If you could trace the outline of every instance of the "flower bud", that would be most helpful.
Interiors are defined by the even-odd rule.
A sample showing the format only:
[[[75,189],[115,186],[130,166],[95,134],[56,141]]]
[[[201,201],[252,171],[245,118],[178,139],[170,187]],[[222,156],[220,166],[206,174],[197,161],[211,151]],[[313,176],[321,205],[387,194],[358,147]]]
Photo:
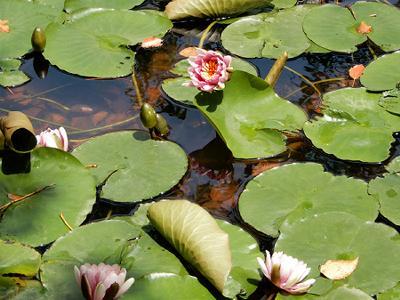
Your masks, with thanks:
[[[60,127],[59,129],[55,129],[53,130],[49,128],[38,135],[36,137],[38,146],[56,148],[61,150],[68,151],[68,139],[67,134],[64,128]]]
[[[144,103],[141,108],[140,114],[140,118],[143,125],[145,127],[150,129],[156,126],[157,122],[156,113],[154,109],[150,104],[146,103]]]
[[[43,52],[44,49],[46,45],[46,38],[45,33],[43,29],[39,27],[36,27],[33,32],[32,35],[31,40],[32,48],[37,52]]]
[[[169,132],[168,124],[166,120],[162,115],[158,114],[156,114],[156,118],[157,122],[155,128],[161,135],[167,135]]]

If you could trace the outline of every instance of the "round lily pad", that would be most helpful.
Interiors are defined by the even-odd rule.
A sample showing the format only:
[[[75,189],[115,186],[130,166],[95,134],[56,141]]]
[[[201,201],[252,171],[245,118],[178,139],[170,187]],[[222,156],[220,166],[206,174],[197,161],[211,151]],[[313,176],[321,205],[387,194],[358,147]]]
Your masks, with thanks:
[[[395,287],[389,290],[384,292],[384,293],[378,295],[377,299],[380,300],[395,300],[400,299],[400,284],[397,284]]]
[[[306,14],[313,6],[303,5],[283,10],[278,12],[266,13],[242,18],[227,27],[223,32],[221,37],[224,47],[233,53],[245,57],[256,57],[279,58],[286,50],[289,57],[296,57],[310,47],[310,42],[304,33],[301,25]]]
[[[397,7],[378,2],[357,1],[350,7],[359,22],[364,22],[370,26],[372,30],[368,35],[369,40],[370,39],[383,50],[387,52],[394,51],[400,49],[400,38],[399,34],[400,30],[400,11]]]
[[[193,102],[195,97],[199,92],[198,88],[193,87],[189,87],[183,86],[183,84],[189,82],[190,78],[187,70],[189,66],[189,63],[187,59],[184,59],[176,64],[174,68],[170,71],[173,73],[182,77],[168,79],[163,81],[162,86],[163,91],[170,97],[174,100],[188,105],[194,105]],[[257,76],[257,71],[253,65],[241,59],[233,57],[231,65],[234,70],[239,70],[244,71]]]
[[[154,197],[162,193],[167,191],[177,184],[187,170],[187,158],[185,152],[177,144],[167,141],[157,141],[150,139],[149,134],[143,131],[123,131],[106,134],[99,136],[84,143],[73,151],[73,154],[84,164],[97,166],[89,169],[95,178],[98,185],[106,181],[102,188],[101,196],[107,199],[119,202],[135,202]]]
[[[27,198],[9,207],[5,212],[0,224],[0,236],[5,239],[15,239],[23,243],[35,246],[46,244],[51,242],[68,231],[68,229],[61,220],[59,216],[62,212],[69,224],[73,227],[79,226],[85,219],[96,199],[95,183],[89,171],[73,156],[66,152],[50,148],[38,148],[31,153],[31,169],[29,173],[7,175],[0,171],[0,188],[3,192],[0,197],[0,204],[3,205],[10,202],[10,198],[26,197]]]
[[[367,92],[365,88],[346,88],[328,93],[323,96],[323,101],[324,105],[323,112],[324,116],[318,117],[314,120],[305,123],[304,127],[304,131],[306,135],[313,143],[316,147],[321,149],[330,154],[342,159],[375,163],[385,160],[389,155],[391,144],[394,140],[392,134],[400,129],[400,118],[388,112],[383,108],[379,104],[380,95]]]
[[[65,0],[65,4],[64,5],[65,11],[69,13],[76,10],[80,9],[89,8],[102,8],[123,9],[130,9],[142,3],[144,1],[142,0],[120,0],[116,1],[102,0]]]
[[[52,10],[46,10],[44,6],[32,1],[24,0],[2,0],[0,3],[0,20],[4,21],[8,21],[9,32],[4,32],[0,29],[0,58],[14,58],[22,56],[31,49],[31,36],[35,27],[40,27],[44,28],[51,22],[54,17],[50,12]]]
[[[394,89],[400,81],[400,52],[395,52],[395,53],[383,55],[369,64],[364,71],[360,79],[362,84],[369,90],[374,91],[380,91]]]
[[[297,295],[288,295],[278,294],[275,300],[316,300],[320,299],[327,300],[337,300],[341,299],[350,300],[371,300],[375,299],[371,297],[366,293],[358,289],[344,285],[345,286],[340,286],[329,291],[329,293],[322,295],[324,296],[319,296],[311,294]]]
[[[375,197],[376,197],[380,204],[380,213],[396,225],[400,225],[400,176],[396,174],[388,174],[381,178],[377,178],[369,182],[369,193]]]
[[[286,100],[278,96],[273,89],[262,79],[250,74],[240,71],[234,71],[230,80],[223,91],[218,91],[211,94],[207,93],[199,93],[196,97],[195,104],[206,117],[210,120],[233,154],[237,158],[253,158],[273,156],[286,151],[285,137],[282,131],[290,130],[294,131],[302,128],[303,124],[306,120],[306,115],[300,108]]]
[[[373,295],[394,287],[400,279],[400,270],[398,266],[400,262],[400,258],[398,254],[400,250],[399,235],[395,230],[385,225],[362,220],[349,213],[329,212],[321,214],[310,215],[293,222],[285,222],[281,227],[281,234],[276,244],[275,251],[283,251],[288,254],[306,262],[311,269],[309,277],[314,278],[319,275],[319,266],[329,259],[353,259],[359,256],[359,262],[357,268],[346,280],[349,285],[364,291],[368,294]]]
[[[52,299],[83,299],[74,277],[73,267],[86,263],[98,264],[102,262],[109,264],[118,264],[127,269],[127,278],[134,277],[137,282],[148,275],[154,273],[170,273],[184,276],[188,273],[176,257],[161,247],[137,226],[132,225],[124,221],[110,220],[91,224],[77,228],[63,237],[57,240],[43,256],[43,261],[41,278],[47,291],[47,296]],[[135,282],[131,289],[135,289]]]
[[[30,80],[30,78],[23,72],[19,70],[20,65],[21,63],[19,60],[15,59],[0,59],[0,85],[4,86],[5,87],[12,87],[23,84],[24,83]]]
[[[367,184],[363,181],[343,176],[336,176],[324,171],[321,165],[313,163],[295,163],[268,170],[256,177],[248,183],[239,200],[239,210],[243,219],[258,230],[274,237],[278,236],[281,225],[287,217],[295,215],[303,217],[314,214],[331,211],[345,212],[350,213],[366,221],[374,221],[378,214],[378,202],[367,193]]]
[[[47,41],[44,56],[53,64],[66,71],[83,76],[100,77],[120,77],[130,74],[134,60],[134,52],[126,47],[129,45],[135,45],[150,36],[161,37],[172,27],[172,23],[164,16],[158,12],[149,10],[145,11],[116,10],[112,9],[97,9],[81,15],[64,24],[52,23],[46,28]]]
[[[385,167],[388,172],[393,173],[400,173],[400,156],[397,156],[390,161],[386,167]]]

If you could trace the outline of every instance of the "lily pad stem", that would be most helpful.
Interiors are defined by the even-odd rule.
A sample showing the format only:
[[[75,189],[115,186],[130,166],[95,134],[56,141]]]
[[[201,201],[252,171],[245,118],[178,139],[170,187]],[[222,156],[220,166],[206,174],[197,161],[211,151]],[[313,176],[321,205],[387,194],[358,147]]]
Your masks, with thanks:
[[[140,107],[143,105],[143,99],[141,95],[140,89],[138,84],[137,79],[135,72],[135,66],[133,66],[132,69],[132,75],[131,75],[133,86],[134,86],[137,99],[138,103]]]
[[[71,226],[66,220],[62,212],[61,212],[59,216],[62,221],[69,230],[70,231],[74,230],[73,229]]]
[[[274,87],[279,78],[282,71],[285,65],[288,58],[288,53],[285,51],[276,61],[271,68],[266,77],[265,80],[271,87]]]
[[[339,77],[335,78],[330,78],[317,81],[314,81],[313,84],[316,85],[323,83],[331,82],[336,81],[341,81],[345,79],[344,77]],[[284,96],[284,98],[288,98],[296,93],[301,91],[305,89],[308,86],[304,86],[294,90],[288,94]]]
[[[318,94],[320,97],[321,93],[320,90],[317,88],[315,84],[308,79],[303,75],[295,70],[287,66],[284,66],[284,68],[300,77],[301,78],[315,90]]]
[[[217,24],[218,21],[216,20],[214,21],[208,25],[208,27],[203,31],[205,32],[203,32],[198,45],[198,48],[203,48],[203,46],[208,34],[214,25]]]

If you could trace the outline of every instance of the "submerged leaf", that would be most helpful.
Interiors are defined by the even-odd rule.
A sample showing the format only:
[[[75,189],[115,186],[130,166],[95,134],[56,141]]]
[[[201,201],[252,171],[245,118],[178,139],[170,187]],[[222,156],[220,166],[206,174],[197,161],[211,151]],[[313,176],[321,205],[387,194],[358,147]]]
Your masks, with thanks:
[[[232,266],[231,258],[231,254],[228,235],[220,228],[213,217],[205,210],[199,206],[186,200],[165,200],[152,204],[148,210],[148,217],[153,225],[174,247],[187,261],[195,267],[222,293]]]

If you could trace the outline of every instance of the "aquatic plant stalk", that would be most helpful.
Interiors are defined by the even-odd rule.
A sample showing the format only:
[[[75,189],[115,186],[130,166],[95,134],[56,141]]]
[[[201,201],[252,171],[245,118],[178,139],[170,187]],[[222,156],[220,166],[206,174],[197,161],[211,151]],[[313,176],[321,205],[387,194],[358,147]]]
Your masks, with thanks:
[[[321,94],[320,90],[316,87],[314,83],[308,79],[303,75],[295,70],[287,66],[284,66],[284,68],[300,77],[301,78],[315,90],[318,94],[318,95],[322,95]]]
[[[143,105],[143,99],[141,95],[140,89],[138,84],[136,75],[135,70],[135,66],[133,66],[132,69],[132,76],[131,74],[132,81],[135,91],[137,99],[138,102],[140,107]]]
[[[265,80],[271,87],[274,87],[280,76],[288,58],[288,53],[285,51],[276,61],[273,65],[266,77]]]
[[[70,231],[74,230],[73,229],[71,225],[69,224],[65,218],[64,214],[61,212],[59,216],[62,221],[69,230]]]
[[[214,21],[210,23],[204,31],[205,32],[203,32],[198,45],[198,48],[203,48],[203,46],[208,34],[212,28],[217,22],[218,21]]]

